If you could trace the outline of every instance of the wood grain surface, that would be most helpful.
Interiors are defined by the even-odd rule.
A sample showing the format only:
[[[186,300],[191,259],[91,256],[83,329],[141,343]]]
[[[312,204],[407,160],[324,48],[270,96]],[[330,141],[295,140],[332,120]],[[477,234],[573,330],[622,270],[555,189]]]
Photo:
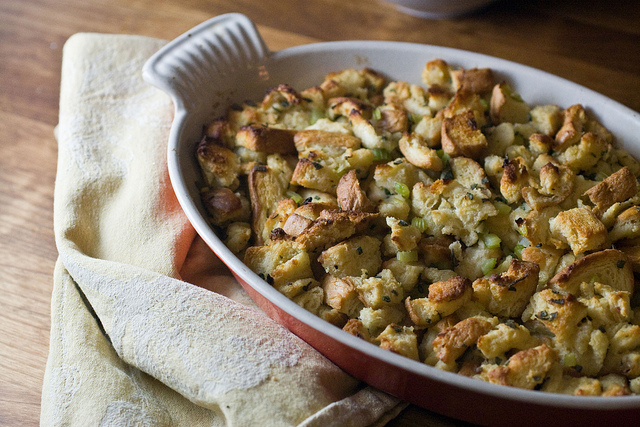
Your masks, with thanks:
[[[565,0],[501,0],[478,13],[453,20],[426,20],[406,15],[380,0],[180,0],[1,0],[0,8],[0,426],[30,426],[39,424],[41,387],[48,349],[52,274],[57,257],[53,233],[53,200],[57,153],[54,130],[57,120],[62,48],[68,37],[77,32],[95,32],[133,34],[172,39],[212,16],[229,12],[244,12],[256,23],[271,50],[320,41],[357,39],[408,41],[465,49],[508,59],[547,71],[591,88],[640,112],[640,3],[636,0]],[[389,424],[393,426],[460,425],[454,421],[411,406]]]

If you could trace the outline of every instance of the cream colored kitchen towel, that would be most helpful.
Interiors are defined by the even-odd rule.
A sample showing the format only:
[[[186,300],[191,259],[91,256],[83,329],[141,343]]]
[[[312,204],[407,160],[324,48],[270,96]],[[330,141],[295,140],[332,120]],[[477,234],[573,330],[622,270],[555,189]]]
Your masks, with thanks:
[[[282,426],[292,425],[353,426],[383,424],[406,405],[397,399],[359,383],[283,327],[270,320],[254,306],[223,265],[197,237],[175,199],[168,177],[164,152],[174,109],[167,96],[142,81],[141,70],[145,60],[165,42],[136,36],[93,34],[76,34],[67,41],[63,55],[59,126],[57,132],[59,155],[54,204],[54,227],[59,256],[54,275],[50,352],[43,385],[41,425],[53,425]]]

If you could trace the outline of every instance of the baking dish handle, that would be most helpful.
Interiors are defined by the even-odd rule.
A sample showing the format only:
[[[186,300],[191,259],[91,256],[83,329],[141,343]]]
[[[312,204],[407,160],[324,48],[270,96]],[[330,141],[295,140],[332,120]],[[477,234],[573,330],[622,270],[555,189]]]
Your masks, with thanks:
[[[197,99],[196,92],[205,85],[233,72],[259,66],[270,53],[254,23],[245,15],[237,13],[230,13],[215,17],[201,24],[170,42],[153,55],[144,65],[142,72],[145,81],[169,94],[176,105],[184,106],[190,100]]]

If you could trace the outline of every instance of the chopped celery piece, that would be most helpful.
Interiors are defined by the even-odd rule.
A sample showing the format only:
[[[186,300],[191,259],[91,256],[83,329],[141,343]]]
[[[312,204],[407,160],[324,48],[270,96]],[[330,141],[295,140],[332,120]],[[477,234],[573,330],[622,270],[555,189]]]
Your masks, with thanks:
[[[297,193],[293,191],[287,191],[286,195],[296,203],[296,204],[300,204],[303,200],[302,196],[301,196]]]
[[[416,217],[412,218],[411,224],[415,227],[422,233],[424,233],[427,229],[427,224],[424,218],[419,217]]]
[[[378,107],[379,108],[375,108],[372,114],[372,117],[376,120],[380,120],[382,116],[380,108]]]
[[[514,249],[514,253],[520,260],[522,257],[522,252],[525,247],[524,245],[518,244],[517,244]]]
[[[388,150],[380,148],[373,148],[371,150],[374,156],[374,160],[378,161],[383,160],[389,160],[391,156]]]
[[[397,259],[402,262],[408,263],[415,262],[418,260],[418,254],[417,250],[414,250],[410,251],[398,251],[397,255]]]
[[[511,211],[511,207],[507,204],[503,202],[495,200],[493,203],[495,207],[499,214],[504,215],[508,215]]]
[[[573,367],[577,365],[577,361],[576,357],[574,353],[566,353],[563,358],[563,362],[564,366],[571,367]]]
[[[499,248],[501,243],[501,239],[495,234],[491,233],[485,235],[483,241],[484,239],[485,246],[490,249],[497,248]]]
[[[491,258],[484,261],[481,266],[481,270],[484,276],[488,274],[495,269],[497,262],[497,258]]]
[[[394,182],[394,186],[396,193],[407,199],[410,197],[410,190],[408,186],[406,184],[398,182]]]

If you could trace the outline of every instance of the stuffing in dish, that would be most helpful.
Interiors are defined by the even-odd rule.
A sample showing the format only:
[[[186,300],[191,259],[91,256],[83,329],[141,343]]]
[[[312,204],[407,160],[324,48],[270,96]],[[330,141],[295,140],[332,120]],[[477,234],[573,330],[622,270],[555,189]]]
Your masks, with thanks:
[[[581,106],[530,105],[506,82],[496,81],[492,69],[460,69],[435,58],[422,69],[422,85],[390,80],[371,69],[348,69],[329,74],[320,85],[299,91],[284,83],[270,90],[261,101],[233,105],[225,116],[208,123],[196,153],[203,174],[202,199],[221,238],[257,274],[291,300],[343,330],[390,351],[448,371],[502,385],[576,395],[640,395],[640,292],[635,292],[634,272],[640,273],[640,164],[616,144],[615,137]]]

